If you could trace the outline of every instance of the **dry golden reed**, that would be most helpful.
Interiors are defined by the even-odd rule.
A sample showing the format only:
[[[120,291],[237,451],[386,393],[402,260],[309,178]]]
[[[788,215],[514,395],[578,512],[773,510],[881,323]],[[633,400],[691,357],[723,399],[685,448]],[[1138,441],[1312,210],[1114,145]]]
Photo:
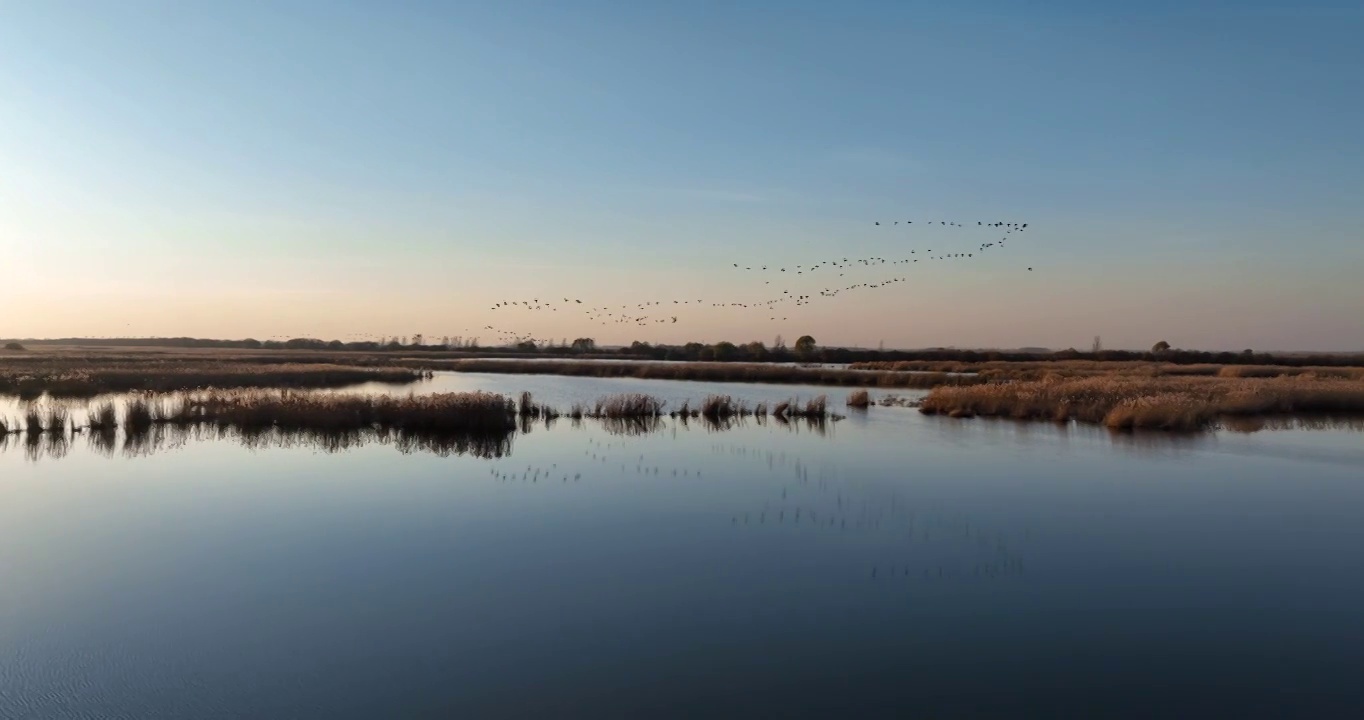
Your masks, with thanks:
[[[1364,381],[1302,376],[1257,378],[1230,377],[1135,377],[1113,376],[996,383],[972,387],[941,387],[929,392],[919,407],[924,414],[944,414],[958,417],[985,416],[1086,422],[1118,429],[1147,428],[1190,432],[1211,427],[1222,417],[1297,414],[1364,413]]]

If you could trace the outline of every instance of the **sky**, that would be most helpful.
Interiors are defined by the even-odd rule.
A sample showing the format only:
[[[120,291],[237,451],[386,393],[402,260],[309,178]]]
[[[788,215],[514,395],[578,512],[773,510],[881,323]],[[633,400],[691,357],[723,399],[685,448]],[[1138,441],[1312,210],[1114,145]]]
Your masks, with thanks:
[[[1358,3],[1164,2],[1129,3],[709,2],[360,2],[288,0],[223,2],[0,1],[0,337],[157,336],[354,339],[401,335],[496,337],[486,326],[542,338],[594,337],[598,343],[771,340],[810,334],[823,346],[1087,347],[1097,334],[1107,347],[1287,350],[1364,350],[1364,11]],[[809,265],[832,259],[969,252],[997,238],[975,222],[1028,222],[1028,230],[968,259],[772,279],[732,267]],[[668,318],[664,324],[596,324],[579,306],[550,311],[492,309],[496,303],[551,298]],[[815,300],[774,313],[708,306],[782,297],[777,288]],[[904,276],[905,282],[818,297],[822,289]],[[927,229],[924,220],[960,222],[968,227]]]

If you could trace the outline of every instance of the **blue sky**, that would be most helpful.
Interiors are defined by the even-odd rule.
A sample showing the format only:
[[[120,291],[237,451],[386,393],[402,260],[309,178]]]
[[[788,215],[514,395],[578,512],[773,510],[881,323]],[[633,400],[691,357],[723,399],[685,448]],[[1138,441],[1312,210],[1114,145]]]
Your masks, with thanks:
[[[478,334],[488,324],[546,337],[596,336],[600,342],[763,339],[812,333],[821,343],[902,346],[1085,346],[1096,333],[1109,345],[1279,349],[1364,349],[1364,203],[1363,13],[1357,4],[1219,3],[970,3],[968,8],[924,3],[334,2],[120,3],[0,1],[0,304],[17,309],[0,319],[0,336],[124,335],[309,336]],[[904,283],[789,309],[786,321],[723,310],[686,309],[675,324],[645,328],[593,325],[582,315],[490,312],[493,302],[560,295],[613,306],[675,296],[748,303],[774,294],[731,263],[799,264],[831,257],[902,257],[907,249],[975,245],[992,236],[875,228],[874,219],[1028,221],[1028,233],[972,261],[911,268]],[[816,293],[829,283],[806,282],[789,290]]]

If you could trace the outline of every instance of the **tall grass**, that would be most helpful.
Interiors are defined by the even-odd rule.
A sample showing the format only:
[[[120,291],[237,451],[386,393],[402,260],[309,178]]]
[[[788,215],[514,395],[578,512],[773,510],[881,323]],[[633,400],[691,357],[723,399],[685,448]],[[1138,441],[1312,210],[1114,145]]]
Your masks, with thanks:
[[[499,456],[508,452],[515,429],[528,433],[532,420],[521,411],[529,406],[549,423],[558,413],[523,396],[521,404],[501,395],[481,392],[399,397],[238,390],[165,395],[137,395],[126,400],[121,424],[114,403],[101,403],[88,409],[85,417],[92,449],[112,456],[117,443],[117,426],[124,426],[123,453],[135,457],[187,439],[238,438],[249,445],[305,442],[336,451],[374,440],[394,443],[400,450]],[[612,434],[642,435],[665,428],[664,401],[645,394],[625,394],[601,398],[591,411],[576,404],[569,415],[577,421],[593,417]],[[26,452],[54,457],[64,454],[69,439],[65,409],[28,407],[25,426],[12,427],[0,421],[0,436],[27,428]],[[704,417],[709,429],[729,429],[752,417],[761,422],[770,414],[766,402],[751,406],[730,396],[716,395],[693,407],[687,402],[676,416],[684,426],[688,419]],[[822,434],[830,421],[841,417],[828,411],[824,397],[803,402],[785,401],[770,412],[780,425],[794,428],[809,427]]]
[[[113,402],[104,402],[87,410],[87,427],[93,432],[109,432],[117,428],[117,412]]]
[[[171,418],[184,418],[191,422],[224,425],[245,429],[317,430],[326,431],[373,429],[429,433],[454,432],[510,432],[516,428],[517,410],[515,403],[502,395],[480,392],[438,394],[406,397],[253,392],[217,393],[195,397],[186,401],[189,409],[174,414]]]
[[[853,392],[848,397],[846,403],[847,406],[859,409],[866,409],[872,404],[869,393],[866,389]]]
[[[807,401],[803,407],[797,406],[794,402],[787,412],[787,415],[792,417],[813,418],[822,418],[827,417],[831,414],[827,410],[827,400],[826,396],[821,395]]]
[[[125,407],[124,427],[126,432],[130,434],[142,433],[152,427],[154,420],[149,399],[143,395],[129,399]]]
[[[715,420],[746,416],[752,413],[743,402],[735,401],[730,395],[710,395],[703,402],[700,411],[700,415],[708,419]]]
[[[1253,378],[1206,377],[1148,378],[1124,377],[1101,377],[1001,383],[974,387],[938,388],[929,393],[920,404],[920,412],[965,417],[980,415],[1024,419],[1069,420],[1104,425],[1117,429],[1146,428],[1192,432],[1213,426],[1222,416],[1246,416],[1329,413],[1364,413],[1364,382],[1301,376],[1293,377]]]
[[[37,406],[31,405],[25,410],[24,417],[24,423],[27,434],[31,436],[38,436],[43,430],[43,425],[44,419],[40,410]]]
[[[551,406],[535,403],[530,392],[522,392],[517,407],[517,411],[523,422],[540,419],[550,421],[558,418],[561,414]]]
[[[778,403],[772,411],[772,416],[777,419],[792,418],[832,418],[837,419],[841,417],[829,412],[827,408],[827,396],[820,395],[807,401],[802,405],[799,401],[794,399]]]
[[[597,401],[592,416],[599,418],[658,417],[662,415],[665,402],[649,395],[638,393],[624,393],[605,397]]]

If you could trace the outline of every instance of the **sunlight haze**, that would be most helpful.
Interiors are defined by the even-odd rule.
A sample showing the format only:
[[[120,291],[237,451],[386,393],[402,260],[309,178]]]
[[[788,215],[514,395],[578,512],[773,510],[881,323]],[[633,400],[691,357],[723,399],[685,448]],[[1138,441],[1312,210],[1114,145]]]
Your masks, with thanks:
[[[953,5],[889,2],[767,4],[311,2],[246,3],[70,2],[0,2],[0,338],[164,336],[351,339],[401,335],[492,337],[488,324],[546,338],[595,337],[598,343],[774,340],[810,333],[826,346],[1085,347],[1098,334],[1109,347],[1298,350],[1364,350],[1363,98],[1364,14],[1351,4],[1151,3],[1141,10],[1078,3]],[[805,266],[834,258],[905,257],[916,247],[965,252],[999,238],[976,222],[1028,222],[1027,231],[972,259],[850,270],[845,277],[759,278],[744,266]],[[490,308],[497,302],[554,298],[612,307],[659,300],[677,323],[598,325],[575,303],[550,312]],[[817,295],[818,302],[769,313],[709,307],[709,303],[758,302],[785,291]],[[903,283],[820,298],[821,289],[897,276]],[[924,220],[962,222],[963,229],[922,227]]]

